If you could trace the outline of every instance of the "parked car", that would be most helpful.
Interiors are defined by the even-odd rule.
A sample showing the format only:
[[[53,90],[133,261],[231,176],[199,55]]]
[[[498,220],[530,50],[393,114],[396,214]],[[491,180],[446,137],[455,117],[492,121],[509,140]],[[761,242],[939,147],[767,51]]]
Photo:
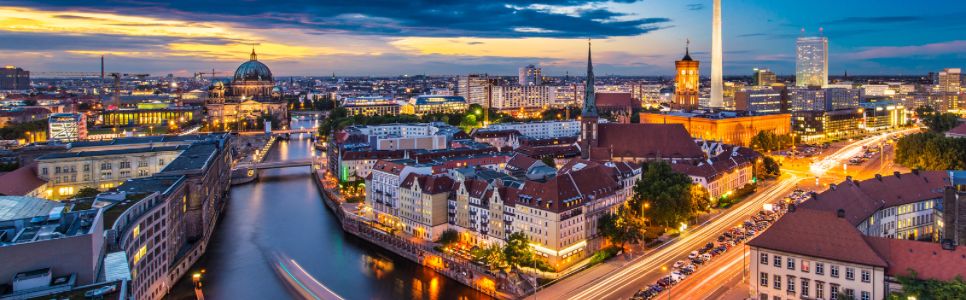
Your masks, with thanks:
[[[688,256],[689,259],[693,259],[700,255],[699,251],[692,251]]]
[[[682,267],[686,264],[685,261],[681,260],[674,262],[673,267],[674,269],[678,269]]]

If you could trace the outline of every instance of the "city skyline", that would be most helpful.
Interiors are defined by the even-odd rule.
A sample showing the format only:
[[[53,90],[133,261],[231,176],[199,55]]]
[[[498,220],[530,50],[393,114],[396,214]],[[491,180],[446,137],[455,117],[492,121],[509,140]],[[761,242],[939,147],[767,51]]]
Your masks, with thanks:
[[[452,3],[444,7],[417,2],[394,5],[318,3],[250,3],[225,9],[225,5],[176,2],[158,4],[149,2],[9,1],[0,6],[0,36],[10,42],[0,46],[0,54],[9,60],[2,62],[34,71],[97,71],[99,55],[106,54],[108,70],[184,76],[213,68],[226,73],[247,57],[254,42],[261,58],[280,75],[391,75],[414,74],[445,75],[476,73],[511,75],[526,64],[537,64],[546,76],[580,75],[582,66],[582,39],[595,39],[599,75],[672,75],[673,61],[682,55],[686,38],[692,40],[691,53],[697,60],[710,62],[711,30],[711,1],[611,1],[528,1],[505,4]],[[887,74],[905,75],[922,74],[948,67],[959,67],[966,59],[966,36],[957,20],[966,14],[963,4],[906,6],[898,3],[863,1],[839,3],[829,1],[798,5],[792,3],[723,2],[724,75],[750,75],[754,67],[766,67],[783,76],[795,73],[795,40],[803,27],[810,36],[822,27],[829,40],[829,74],[835,76],[843,73],[876,75]],[[491,16],[487,21],[472,19],[473,14]],[[703,64],[701,73],[710,74],[710,64]]]

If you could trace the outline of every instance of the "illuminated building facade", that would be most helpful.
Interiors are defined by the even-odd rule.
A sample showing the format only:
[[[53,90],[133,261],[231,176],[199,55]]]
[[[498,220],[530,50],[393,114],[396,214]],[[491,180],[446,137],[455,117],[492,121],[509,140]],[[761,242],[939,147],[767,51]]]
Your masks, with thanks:
[[[201,120],[202,113],[199,108],[191,107],[172,107],[161,109],[151,109],[107,110],[101,113],[102,125],[107,126],[139,126],[152,125],[157,126],[161,125],[172,126],[180,126],[187,123]]]
[[[786,103],[783,99],[781,91],[769,87],[765,87],[755,86],[755,87],[743,89],[736,92],[734,97],[735,101],[735,109],[741,111],[748,111],[763,114],[778,113],[787,111]]]
[[[802,142],[809,143],[816,143],[829,142],[856,137],[864,134],[867,132],[859,127],[862,122],[862,110],[854,108],[852,109],[843,109],[827,111],[802,111],[792,113],[792,127],[795,134]]]
[[[863,121],[859,127],[869,131],[882,130],[901,127],[907,124],[906,112],[904,106],[894,101],[885,101],[881,102],[869,102],[861,104],[861,111],[863,114]]]
[[[941,111],[959,110],[966,108],[961,89],[961,68],[948,68],[938,73],[938,92],[942,98],[937,109]]]
[[[49,136],[48,140],[55,140],[61,142],[71,142],[83,140],[87,139],[87,128],[86,115],[78,113],[60,113],[58,114],[51,114],[48,120]]]
[[[519,85],[542,85],[542,79],[541,68],[535,66],[531,64],[520,68],[519,70],[518,79]]]
[[[675,84],[675,97],[671,107],[677,109],[690,110],[698,108],[699,102],[699,82],[700,78],[699,73],[699,61],[693,60],[689,54],[688,48],[686,46],[686,54],[682,59],[675,62],[676,69]]]
[[[753,86],[770,86],[777,83],[777,78],[776,74],[768,69],[762,68],[755,68],[753,76]]]
[[[828,39],[822,35],[815,37],[799,37],[796,42],[796,86],[805,87],[811,86],[826,87],[828,83]]]
[[[640,123],[669,124],[682,124],[693,138],[718,141],[728,144],[749,146],[752,137],[762,131],[770,132],[781,135],[791,133],[791,115],[786,113],[763,115],[743,115],[725,112],[714,114],[670,113],[666,114],[643,112],[640,115]]]
[[[280,96],[274,88],[274,81],[270,69],[263,63],[257,60],[257,56],[253,48],[249,61],[241,64],[236,70],[231,82],[227,84],[217,80],[209,89],[209,93],[206,104],[208,126],[213,130],[241,130],[243,126],[247,128],[254,125],[261,117],[269,117],[281,123],[274,126],[284,126],[288,124],[289,117],[287,104],[279,98]]]
[[[466,76],[459,76],[456,89],[458,96],[462,96],[468,104],[478,104],[482,106],[487,107],[486,103],[489,95],[491,82],[486,74],[470,74]]]
[[[447,114],[462,113],[466,112],[468,105],[464,98],[459,96],[422,95],[410,99],[407,103],[401,107],[401,113],[406,114],[422,115],[429,114]]]
[[[361,115],[365,116],[388,115],[400,115],[402,106],[398,101],[378,96],[373,96],[371,97],[362,97],[350,98],[343,100],[341,105],[346,111],[348,116]]]

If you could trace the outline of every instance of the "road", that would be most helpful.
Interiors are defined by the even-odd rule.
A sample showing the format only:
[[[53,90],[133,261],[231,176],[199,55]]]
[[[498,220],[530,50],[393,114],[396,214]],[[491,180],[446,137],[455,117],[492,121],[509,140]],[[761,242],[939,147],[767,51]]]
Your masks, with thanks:
[[[721,234],[728,229],[744,221],[753,214],[762,209],[764,204],[787,195],[803,177],[791,174],[784,177],[777,183],[753,195],[730,210],[699,226],[688,230],[672,242],[623,264],[604,275],[588,280],[587,276],[577,276],[565,279],[537,293],[536,299],[627,299],[642,287],[654,283],[661,275],[661,267],[668,267],[678,260],[685,259],[688,253],[701,247]]]

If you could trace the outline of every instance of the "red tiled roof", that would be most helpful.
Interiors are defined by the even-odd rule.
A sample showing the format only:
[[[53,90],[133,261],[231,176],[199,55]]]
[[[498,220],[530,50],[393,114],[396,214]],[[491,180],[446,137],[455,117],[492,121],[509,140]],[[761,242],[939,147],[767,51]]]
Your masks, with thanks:
[[[45,184],[46,182],[38,178],[36,172],[37,164],[34,163],[0,175],[0,195],[15,196],[23,196]]]
[[[804,202],[800,207],[804,208],[827,211],[835,213],[840,209],[845,211],[847,220],[855,226],[867,219],[876,211],[884,208],[943,197],[943,189],[948,179],[946,172],[940,171],[919,171],[918,175],[914,173],[886,175],[862,181],[846,181],[817,195],[815,199]]]
[[[526,155],[520,154],[516,154],[508,161],[506,165],[506,169],[513,171],[525,171],[538,162],[538,160],[532,158]]]
[[[374,163],[372,170],[375,171],[379,171],[396,175],[400,175],[402,171],[405,166],[400,164],[389,161],[383,160],[379,160]]]
[[[637,101],[633,99],[631,93],[596,93],[596,101],[598,108],[604,108],[602,109],[613,108],[630,108],[636,105],[640,108],[640,104]]]
[[[571,144],[569,145],[538,146],[525,146],[515,149],[516,152],[533,157],[552,156],[556,157],[560,156],[565,157],[572,157],[579,156],[580,152],[579,148],[576,146]]]
[[[872,266],[886,267],[887,263],[863,240],[863,236],[854,226],[844,219],[837,217],[836,213],[802,208],[798,208],[793,212],[789,212],[767,230],[759,236],[748,242],[749,246],[828,259],[845,262],[849,262]]]
[[[598,148],[591,149],[591,154],[597,156],[599,152],[611,153],[611,157],[656,158],[671,158],[700,159],[704,158],[704,154],[691,137],[683,125],[679,124],[598,124]]]
[[[941,244],[928,242],[865,236],[865,240],[889,265],[886,271],[887,275],[894,276],[909,275],[908,270],[915,270],[919,279],[931,279],[948,281],[960,276],[966,277],[966,247],[962,246],[955,247],[951,250],[943,250]]]

